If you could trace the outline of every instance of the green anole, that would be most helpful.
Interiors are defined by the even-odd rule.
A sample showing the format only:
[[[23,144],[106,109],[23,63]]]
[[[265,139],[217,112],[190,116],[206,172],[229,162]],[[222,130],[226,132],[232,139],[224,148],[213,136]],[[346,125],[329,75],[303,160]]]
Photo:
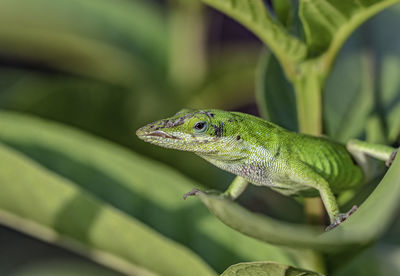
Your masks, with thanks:
[[[398,151],[389,146],[373,144],[352,139],[346,146],[324,137],[318,137],[292,132],[254,116],[248,114],[218,110],[194,110],[184,109],[173,116],[147,125],[135,131],[138,137],[146,141],[162,147],[193,152],[218,167],[238,176],[224,194],[235,200],[245,189],[249,182],[255,185],[266,186],[285,195],[311,197],[320,196],[330,219],[330,226],[326,229],[331,229],[345,220],[356,210],[356,206],[346,213],[339,213],[338,205],[334,194],[353,188],[361,184],[369,172],[367,155],[385,161],[389,166]]]

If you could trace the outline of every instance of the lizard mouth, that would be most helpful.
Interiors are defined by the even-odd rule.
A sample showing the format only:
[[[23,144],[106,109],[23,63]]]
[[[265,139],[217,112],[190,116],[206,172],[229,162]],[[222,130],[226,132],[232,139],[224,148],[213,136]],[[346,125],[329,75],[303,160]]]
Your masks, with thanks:
[[[166,138],[172,139],[176,139],[181,140],[181,138],[165,133],[167,132],[159,131],[155,131],[148,133],[144,136],[150,136]]]

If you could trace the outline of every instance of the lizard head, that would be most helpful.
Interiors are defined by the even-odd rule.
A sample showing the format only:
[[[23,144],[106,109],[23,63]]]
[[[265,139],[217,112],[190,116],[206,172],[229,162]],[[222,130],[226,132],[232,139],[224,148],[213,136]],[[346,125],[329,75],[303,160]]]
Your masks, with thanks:
[[[194,152],[200,155],[216,155],[221,156],[225,153],[231,153],[240,148],[235,144],[239,144],[240,136],[236,133],[240,128],[235,124],[239,123],[234,113],[220,110],[193,110],[185,109],[180,111],[170,118],[165,119],[151,123],[141,128],[136,131],[137,136],[144,141],[163,147]]]

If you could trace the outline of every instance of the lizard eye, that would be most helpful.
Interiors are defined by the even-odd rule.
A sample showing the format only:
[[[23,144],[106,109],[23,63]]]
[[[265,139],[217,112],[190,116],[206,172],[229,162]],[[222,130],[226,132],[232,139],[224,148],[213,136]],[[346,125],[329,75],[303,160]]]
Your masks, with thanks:
[[[208,127],[208,123],[204,121],[199,121],[201,122],[196,122],[193,127],[195,131],[196,132],[200,133],[206,131]]]

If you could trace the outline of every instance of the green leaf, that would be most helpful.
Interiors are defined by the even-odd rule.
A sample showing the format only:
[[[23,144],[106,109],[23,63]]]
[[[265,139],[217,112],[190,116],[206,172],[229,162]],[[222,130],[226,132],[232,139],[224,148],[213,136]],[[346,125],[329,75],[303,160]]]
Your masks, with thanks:
[[[181,195],[195,187],[201,188],[199,184],[183,176],[172,169],[107,142],[82,133],[67,127],[22,115],[3,111],[0,115],[0,141],[23,153],[64,179],[68,179],[84,190],[129,215],[145,223],[165,236],[189,247],[203,258],[219,272],[232,263],[253,260],[269,260],[312,269],[314,265],[311,259],[302,251],[295,252],[276,247],[253,239],[240,234],[216,220],[201,203],[195,200],[183,200]],[[63,224],[60,230],[68,229],[68,225]],[[22,190],[20,197],[24,196]]]
[[[276,58],[268,52],[264,52],[260,59],[257,75],[256,86],[256,95],[258,107],[263,118],[279,125],[287,129],[294,131],[298,131],[296,111],[296,101],[294,91],[290,83],[286,78],[282,69]]]
[[[343,223],[329,232],[325,232],[320,228],[303,225],[298,225],[277,220],[260,214],[252,213],[235,203],[220,196],[210,195],[199,193],[199,197],[212,213],[216,216],[224,223],[242,233],[269,243],[286,246],[310,248],[323,252],[331,253],[343,251],[370,243],[378,237],[385,231],[392,221],[397,209],[400,205],[400,187],[399,183],[400,175],[400,158],[397,158],[392,165],[378,186],[374,191],[362,204],[356,212]]]
[[[91,0],[87,1],[75,0],[69,1],[61,0],[57,1],[43,0],[25,0],[19,1],[5,0],[0,2],[0,53],[14,58],[23,62],[37,64],[61,71],[121,85],[131,85],[133,80],[139,81],[147,76],[144,71],[150,72],[156,76],[162,74],[157,70],[165,68],[167,43],[165,28],[160,10],[153,5],[139,1],[115,1]]]
[[[297,268],[282,264],[269,262],[251,262],[247,263],[241,263],[230,266],[227,270],[222,273],[221,276],[282,276],[323,276],[323,274]]]
[[[328,71],[341,47],[352,32],[364,22],[384,9],[399,2],[398,0],[343,1],[337,0],[328,1],[314,0],[304,0],[300,2],[299,15],[301,19],[306,37],[307,46],[309,50],[308,55],[315,56],[323,53],[325,61],[324,69]]]
[[[0,181],[2,192],[0,196],[0,222],[47,241],[57,243],[123,272],[144,275],[154,275],[150,270],[165,275],[189,274],[194,271],[202,275],[216,275],[213,271],[200,259],[189,250],[163,237],[147,226],[97,199],[82,190],[74,183],[49,171],[26,157],[0,144]]]

